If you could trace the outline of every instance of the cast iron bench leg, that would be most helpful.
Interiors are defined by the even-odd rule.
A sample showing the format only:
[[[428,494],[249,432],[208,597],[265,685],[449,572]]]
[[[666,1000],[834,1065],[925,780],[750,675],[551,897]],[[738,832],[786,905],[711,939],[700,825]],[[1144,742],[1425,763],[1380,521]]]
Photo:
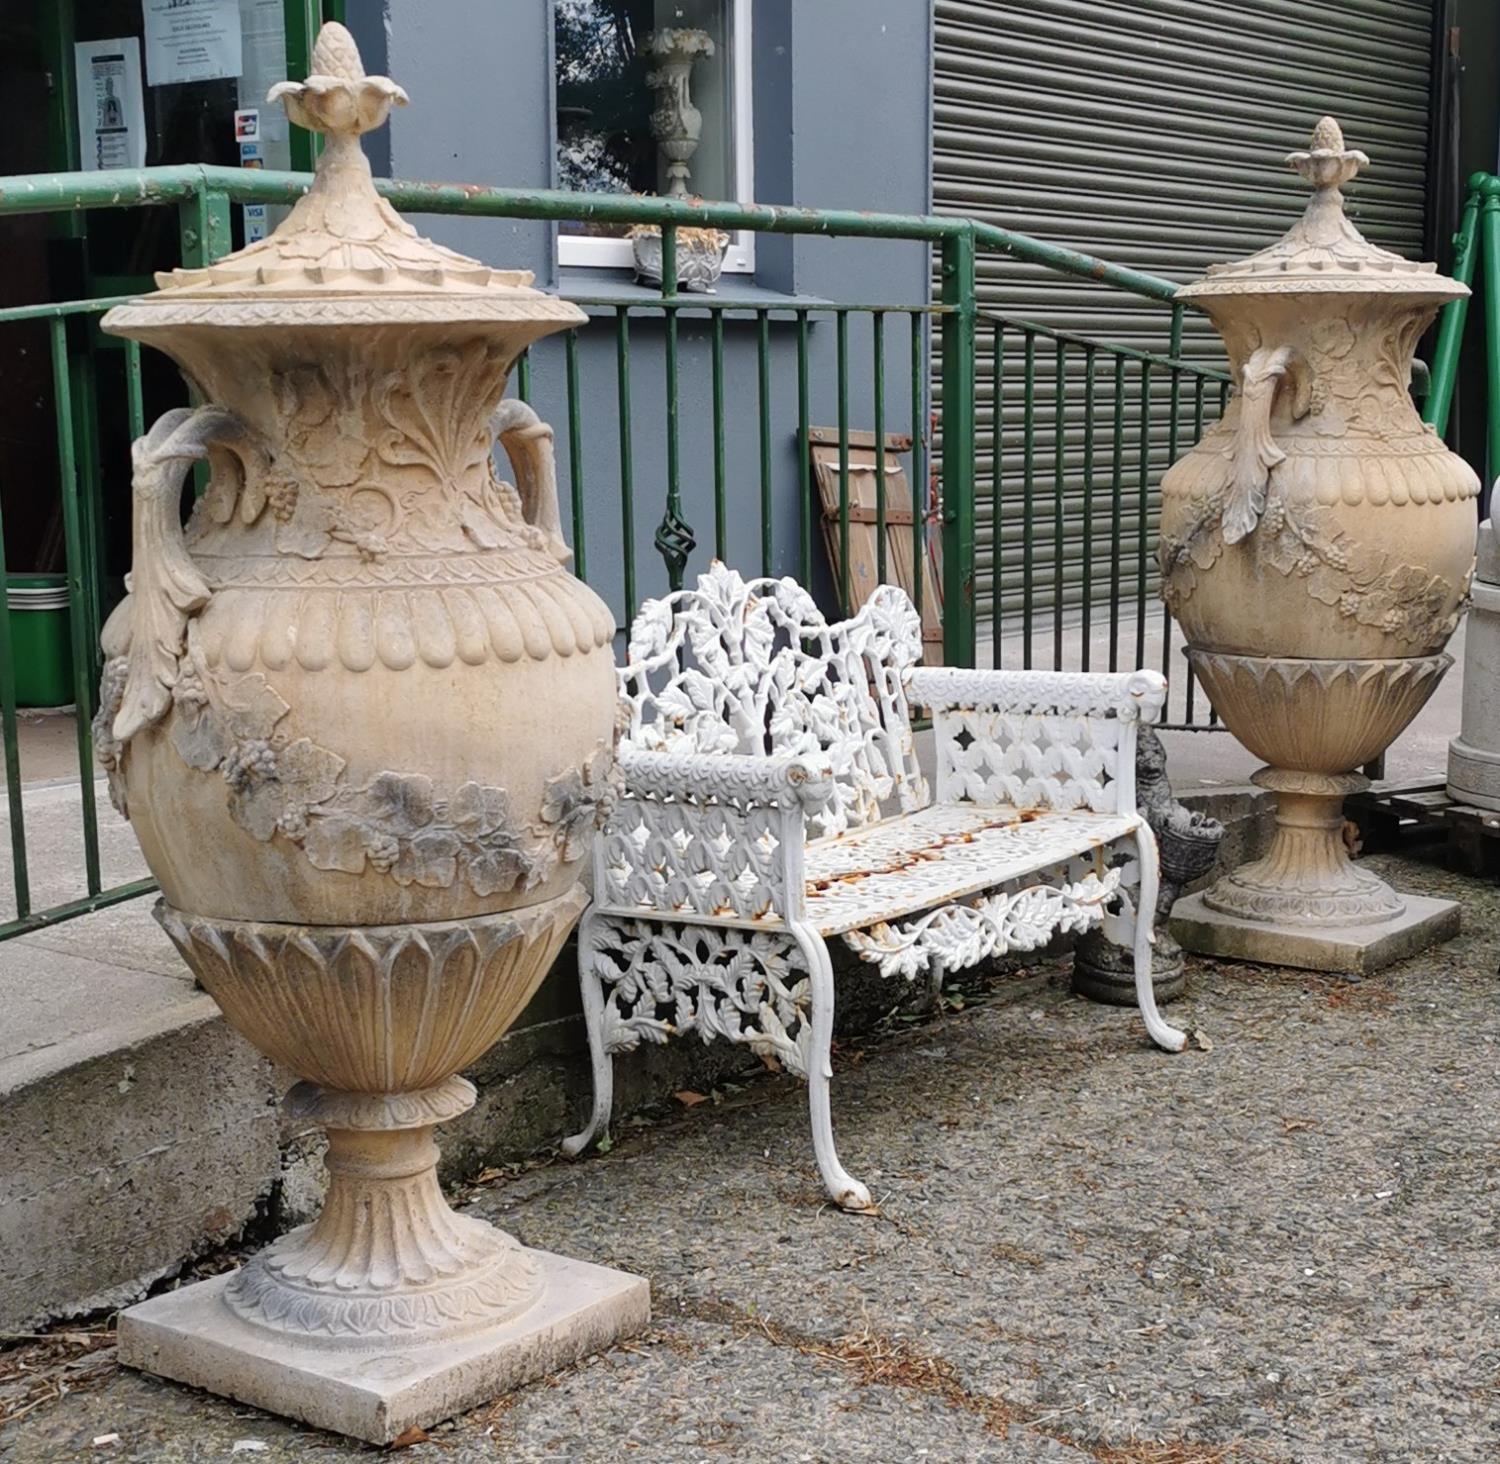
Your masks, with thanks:
[[[1152,949],[1155,913],[1159,890],[1159,869],[1157,845],[1154,833],[1143,818],[1135,832],[1140,878],[1134,918],[1133,947],[1133,965],[1138,1004],[1150,1037],[1161,1047],[1172,1052],[1181,1051],[1186,1044],[1186,1034],[1164,1021],[1156,1005],[1152,980]]]
[[[597,917],[591,909],[583,917],[578,932],[577,947],[581,994],[593,1072],[593,1107],[588,1123],[582,1131],[563,1140],[561,1148],[565,1156],[574,1157],[607,1132],[612,1108],[613,1058],[604,1048],[603,1027],[604,1000],[603,985],[593,968],[593,938]]]
[[[810,1040],[806,1062],[810,1116],[816,1161],[829,1196],[842,1208],[853,1210],[871,1209],[873,1204],[869,1190],[849,1174],[840,1163],[835,1146],[830,1109],[831,1047],[834,1007],[834,985],[831,959],[824,939],[815,932],[794,924],[790,930],[808,965],[810,981]]]

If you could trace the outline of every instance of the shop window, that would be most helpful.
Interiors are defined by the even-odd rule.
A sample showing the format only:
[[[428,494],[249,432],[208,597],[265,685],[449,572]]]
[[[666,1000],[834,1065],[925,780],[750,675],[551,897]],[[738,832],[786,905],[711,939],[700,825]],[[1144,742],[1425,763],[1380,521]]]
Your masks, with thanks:
[[[554,0],[554,50],[556,74],[556,186],[569,191],[629,193],[746,201],[753,199],[749,59],[750,0]],[[559,262],[564,265],[629,268],[633,253],[623,226],[568,221],[559,226]],[[753,269],[753,237],[746,230],[731,236],[724,268],[742,271]]]

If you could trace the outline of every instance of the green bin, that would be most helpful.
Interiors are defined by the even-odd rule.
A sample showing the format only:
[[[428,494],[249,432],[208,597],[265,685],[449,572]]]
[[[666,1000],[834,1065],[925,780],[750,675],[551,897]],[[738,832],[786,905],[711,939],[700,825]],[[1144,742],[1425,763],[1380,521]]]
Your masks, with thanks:
[[[54,708],[74,701],[69,597],[65,575],[58,574],[11,575],[8,579],[8,601],[13,642],[17,704],[22,708]]]

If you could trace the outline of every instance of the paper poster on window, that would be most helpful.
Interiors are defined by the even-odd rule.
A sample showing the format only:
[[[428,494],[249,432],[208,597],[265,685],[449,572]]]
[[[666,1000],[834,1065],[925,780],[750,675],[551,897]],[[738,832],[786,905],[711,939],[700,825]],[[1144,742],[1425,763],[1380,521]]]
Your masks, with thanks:
[[[239,0],[143,0],[147,80],[154,86],[240,76],[242,64],[241,29]]]
[[[273,143],[288,137],[288,123],[281,104],[265,105],[270,88],[287,77],[284,0],[238,0],[242,39],[242,65],[238,88],[239,108],[260,110],[260,137]],[[273,149],[271,160],[273,166],[287,166],[286,162],[276,157]]]
[[[134,37],[74,43],[81,166],[85,170],[144,167],[147,156],[139,43]]]

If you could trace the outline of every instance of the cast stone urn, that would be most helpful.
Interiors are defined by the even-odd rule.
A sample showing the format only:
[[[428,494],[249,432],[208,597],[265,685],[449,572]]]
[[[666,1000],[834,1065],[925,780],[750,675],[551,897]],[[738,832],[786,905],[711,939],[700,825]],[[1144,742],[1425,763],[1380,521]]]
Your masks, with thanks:
[[[1372,969],[1455,933],[1458,913],[1454,904],[1403,895],[1349,858],[1342,835],[1342,798],[1368,783],[1357,770],[1380,755],[1419,711],[1452,661],[1442,652],[1462,613],[1474,559],[1477,478],[1419,417],[1408,390],[1415,346],[1443,302],[1467,294],[1466,287],[1368,243],[1346,217],[1341,189],[1369,160],[1346,147],[1338,124],[1324,117],[1308,149],[1287,159],[1314,190],[1302,217],[1281,240],[1243,261],[1216,266],[1177,297],[1203,308],[1223,336],[1237,389],[1226,413],[1163,478],[1160,554],[1164,598],[1183,632],[1191,665],[1229,730],[1268,764],[1254,779],[1277,796],[1277,826],[1270,852],[1178,904],[1172,930],[1189,950],[1319,969]]]
[[[651,131],[668,163],[666,197],[686,197],[689,193],[689,162],[698,149],[702,128],[702,112],[691,102],[690,81],[692,68],[700,58],[714,55],[715,45],[706,31],[690,28],[666,28],[650,34],[643,47],[655,67],[647,74],[647,84],[658,96],[650,117]]]
[[[330,1191],[318,1221],[281,1238],[240,1269],[129,1309],[119,1325],[122,1361],[377,1442],[481,1400],[645,1324],[645,1281],[526,1249],[487,1223],[451,1212],[438,1187],[433,1128],[470,1108],[476,1092],[458,1073],[504,1034],[549,968],[586,901],[577,881],[595,824],[610,802],[616,700],[609,609],[564,567],[550,427],[503,393],[511,367],[529,342],[586,318],[578,308],[530,288],[530,274],[495,270],[424,240],[377,195],[358,138],[407,98],[389,79],[365,76],[347,30],[323,26],[306,82],[275,87],[292,121],[326,135],[315,183],[272,236],[206,267],[158,276],[158,292],[109,311],[103,328],[165,350],[205,405],[169,412],[135,445],[132,591],[108,621],[97,745],[117,807],[129,818],[163,894],[158,918],[233,1027],[301,1079],[286,1098],[292,1114],[327,1126]],[[187,470],[206,458],[212,476],[184,532],[178,510]],[[498,439],[517,481],[499,481],[491,457]]]

